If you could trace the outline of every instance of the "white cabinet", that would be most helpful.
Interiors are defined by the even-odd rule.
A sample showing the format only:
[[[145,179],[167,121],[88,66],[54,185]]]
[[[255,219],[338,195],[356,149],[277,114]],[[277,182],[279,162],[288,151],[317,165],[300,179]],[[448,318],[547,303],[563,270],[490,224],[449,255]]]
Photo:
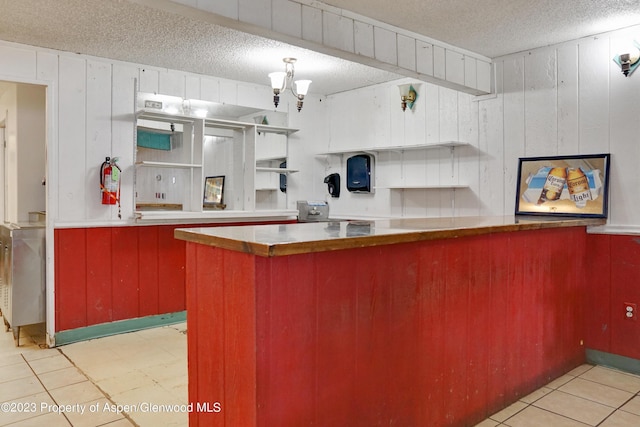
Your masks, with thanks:
[[[163,111],[144,109],[137,112],[137,136],[151,136],[156,139],[148,142],[135,141],[135,191],[136,219],[155,219],[190,218],[194,219],[216,217],[240,218],[258,210],[263,217],[296,215],[296,211],[287,211],[286,193],[278,196],[280,174],[291,174],[297,170],[290,168],[283,169],[278,166],[288,159],[288,136],[298,130],[285,127],[252,123],[239,120],[229,120],[168,113]],[[224,176],[223,203],[224,209],[210,209],[203,206],[205,177]],[[266,191],[272,195],[266,198],[261,194]]]

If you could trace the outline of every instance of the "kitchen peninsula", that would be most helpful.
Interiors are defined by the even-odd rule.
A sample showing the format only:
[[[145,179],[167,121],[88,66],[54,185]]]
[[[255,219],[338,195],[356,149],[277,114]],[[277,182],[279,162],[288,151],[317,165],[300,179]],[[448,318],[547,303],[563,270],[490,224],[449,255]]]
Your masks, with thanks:
[[[176,238],[187,241],[187,305],[189,377],[189,401],[195,404],[189,420],[191,426],[273,426],[472,425],[585,361],[581,287],[586,279],[583,263],[586,257],[586,227],[605,223],[599,219],[574,219],[520,218],[512,216],[382,220],[181,229],[175,231]],[[218,402],[220,411],[194,410],[211,407]]]

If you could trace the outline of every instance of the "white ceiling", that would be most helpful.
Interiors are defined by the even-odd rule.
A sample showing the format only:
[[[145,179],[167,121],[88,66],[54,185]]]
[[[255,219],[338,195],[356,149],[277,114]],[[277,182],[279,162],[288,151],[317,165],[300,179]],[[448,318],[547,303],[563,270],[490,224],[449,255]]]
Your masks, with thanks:
[[[0,0],[0,39],[37,46],[256,83],[268,84],[267,72],[283,70],[282,57],[297,57],[296,77],[314,80],[310,92],[325,95],[401,78],[397,75],[234,30],[125,0]],[[621,28],[640,23],[640,0],[329,0],[326,4],[349,10],[491,58]]]

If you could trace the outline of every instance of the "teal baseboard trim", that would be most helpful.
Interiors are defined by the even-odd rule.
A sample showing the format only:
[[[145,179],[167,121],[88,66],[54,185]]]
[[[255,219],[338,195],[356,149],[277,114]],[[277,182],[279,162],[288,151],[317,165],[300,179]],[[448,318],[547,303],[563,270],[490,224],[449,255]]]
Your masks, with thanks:
[[[54,337],[55,347],[59,346],[92,339],[98,338],[145,329],[179,323],[186,321],[186,311],[177,312],[143,317],[112,322],[95,325],[69,330],[57,332]]]
[[[586,358],[588,363],[609,367],[633,374],[640,375],[640,360],[618,355],[591,349],[586,349]]]

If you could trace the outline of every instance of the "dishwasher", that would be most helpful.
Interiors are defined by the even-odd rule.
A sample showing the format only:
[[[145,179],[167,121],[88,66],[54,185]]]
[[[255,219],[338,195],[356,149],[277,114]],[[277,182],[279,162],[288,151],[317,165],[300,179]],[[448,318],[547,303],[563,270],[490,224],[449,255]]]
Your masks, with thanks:
[[[20,327],[45,322],[46,303],[45,280],[45,229],[44,225],[33,223],[9,224],[0,225],[0,308],[5,325],[5,331],[12,330],[16,346],[19,346]]]

